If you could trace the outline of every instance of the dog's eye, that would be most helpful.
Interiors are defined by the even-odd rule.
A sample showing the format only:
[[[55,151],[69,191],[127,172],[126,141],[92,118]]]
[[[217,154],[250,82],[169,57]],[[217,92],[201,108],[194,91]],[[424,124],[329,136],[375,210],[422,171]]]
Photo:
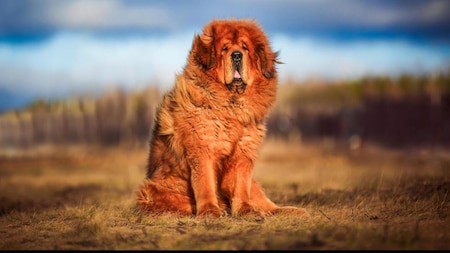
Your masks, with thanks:
[[[222,52],[224,52],[228,51],[228,47],[226,46],[225,45],[222,49]]]
[[[246,51],[248,51],[248,48],[246,44],[244,43],[242,46],[242,48]]]

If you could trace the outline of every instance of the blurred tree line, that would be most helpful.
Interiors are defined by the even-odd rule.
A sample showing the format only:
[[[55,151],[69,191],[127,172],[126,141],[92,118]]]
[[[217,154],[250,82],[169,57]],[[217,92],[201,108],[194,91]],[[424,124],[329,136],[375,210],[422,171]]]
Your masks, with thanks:
[[[140,145],[147,142],[152,124],[154,111],[160,99],[160,93],[158,89],[148,88],[141,92],[136,92],[127,94],[122,90],[113,88],[109,90],[102,96],[98,98],[75,98],[63,101],[51,101],[37,100],[22,110],[12,110],[0,115],[0,146],[13,146],[26,147],[38,144],[62,144],[81,143],[107,145],[115,145],[123,143]]]
[[[278,103],[269,122],[269,133],[286,138],[300,137],[304,141],[310,140],[325,139],[358,146],[366,141],[396,148],[415,146],[442,147],[450,147],[450,71],[427,76],[403,75],[395,78],[383,76],[369,76],[357,80],[333,82],[316,82],[312,81],[301,85],[289,84],[280,89]]]
[[[396,78],[380,76],[367,77],[356,80],[328,82],[320,81],[312,81],[301,83],[288,82],[279,86],[278,98],[268,120],[268,136],[302,141],[326,139],[358,146],[363,142],[368,141],[395,147],[403,147],[413,145],[442,146],[450,146],[450,71],[427,76],[404,75]],[[0,115],[0,146],[28,147],[38,144],[64,144],[81,143],[107,145],[129,144],[144,145],[148,144],[156,108],[161,99],[162,93],[156,88],[149,87],[143,91],[127,93],[119,89],[111,89],[99,98],[75,98],[63,101],[50,101],[38,100],[21,110],[11,110]]]

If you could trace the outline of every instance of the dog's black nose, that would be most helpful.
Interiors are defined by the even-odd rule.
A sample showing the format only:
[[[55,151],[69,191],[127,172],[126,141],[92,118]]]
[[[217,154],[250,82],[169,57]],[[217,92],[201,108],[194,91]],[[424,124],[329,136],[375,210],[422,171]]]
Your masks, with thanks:
[[[242,59],[242,53],[239,51],[233,51],[231,55],[232,61],[236,62],[240,62]]]

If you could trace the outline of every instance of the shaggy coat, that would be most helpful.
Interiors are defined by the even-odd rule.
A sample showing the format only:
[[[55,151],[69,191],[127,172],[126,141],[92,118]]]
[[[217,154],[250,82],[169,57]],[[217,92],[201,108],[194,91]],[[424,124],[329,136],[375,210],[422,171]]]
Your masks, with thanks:
[[[202,34],[194,37],[192,46],[183,72],[176,77],[176,83],[172,90],[165,94],[158,109],[151,140],[146,179],[138,192],[137,205],[147,214],[160,214],[168,212],[180,215],[190,215],[218,217],[229,214],[234,216],[249,215],[265,216],[281,212],[301,215],[306,214],[305,209],[293,207],[279,207],[266,197],[261,186],[252,177],[253,167],[266,132],[265,121],[269,111],[275,100],[277,87],[277,53],[272,51],[266,36],[259,26],[252,20],[215,20],[205,26]]]

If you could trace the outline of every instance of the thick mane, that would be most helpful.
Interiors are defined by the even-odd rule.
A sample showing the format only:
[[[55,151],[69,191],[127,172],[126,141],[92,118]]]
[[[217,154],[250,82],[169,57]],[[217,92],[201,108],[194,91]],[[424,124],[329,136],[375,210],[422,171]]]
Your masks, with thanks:
[[[170,212],[180,215],[189,215],[218,217],[229,214],[233,216],[252,215],[263,216],[284,213],[299,215],[305,215],[305,210],[301,208],[278,206],[266,197],[261,187],[252,177],[253,166],[266,132],[265,120],[275,100],[278,80],[275,65],[277,61],[277,54],[272,51],[264,33],[254,20],[214,20],[203,28],[203,34],[194,36],[192,47],[183,72],[176,77],[176,83],[172,90],[166,93],[159,107],[152,135],[146,180],[138,193],[138,204],[144,212],[154,214]]]

